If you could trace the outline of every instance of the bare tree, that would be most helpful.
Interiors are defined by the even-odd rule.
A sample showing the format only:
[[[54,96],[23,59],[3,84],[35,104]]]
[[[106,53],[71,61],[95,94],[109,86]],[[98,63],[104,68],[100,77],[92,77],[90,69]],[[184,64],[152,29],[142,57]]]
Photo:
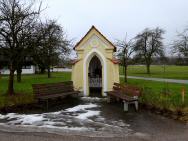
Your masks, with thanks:
[[[124,80],[126,84],[127,82],[127,71],[129,63],[130,58],[132,54],[134,51],[135,44],[134,39],[127,40],[127,35],[126,38],[123,40],[118,40],[116,44],[119,48],[119,52],[118,50],[119,54],[118,55],[121,59],[123,64],[124,70]]]
[[[23,65],[29,61],[31,61],[31,55],[32,43],[31,45],[33,34],[33,30],[35,23],[33,20],[29,25],[22,29],[21,33],[20,31],[20,37],[19,35],[18,40],[20,44],[20,48],[22,48],[22,51],[18,50],[20,52],[16,52],[21,55],[18,56],[18,60],[16,64],[17,78],[17,82],[21,82],[21,77],[22,69]],[[37,20],[36,21],[37,23]]]
[[[39,65],[39,67],[43,68],[43,70],[47,69],[48,71],[48,78],[52,77],[51,76],[50,69],[53,64],[57,64],[57,63],[61,56],[66,55],[69,53],[69,48],[70,42],[66,37],[65,33],[63,29],[57,22],[52,20],[49,20],[44,23],[39,23],[37,27],[36,25],[36,33],[37,37],[36,40],[36,44],[34,47],[34,52],[33,54],[35,62]]]
[[[150,74],[150,66],[152,62],[152,57],[160,56],[164,56],[163,41],[162,43],[163,38],[162,35],[164,34],[164,30],[160,28],[156,27],[158,28],[153,29],[149,29],[147,28],[141,33],[136,36],[136,42],[135,51],[139,57],[140,56],[143,57],[145,61],[147,70],[147,73]]]
[[[40,10],[36,11],[34,9],[34,5],[33,1],[27,2],[28,3],[23,3],[23,1],[19,0],[1,0],[0,3],[0,48],[2,48],[5,53],[4,53],[8,59],[8,64],[10,72],[9,77],[8,90],[8,94],[12,95],[13,93],[14,95],[14,73],[17,68],[17,65],[22,61],[22,57],[25,51],[25,42],[28,38],[26,31],[36,19],[40,12]]]
[[[172,46],[172,51],[173,53],[177,53],[178,55],[183,57],[186,58],[188,57],[188,29],[185,29],[184,32],[181,33],[177,35],[178,39],[174,41],[173,45]]]

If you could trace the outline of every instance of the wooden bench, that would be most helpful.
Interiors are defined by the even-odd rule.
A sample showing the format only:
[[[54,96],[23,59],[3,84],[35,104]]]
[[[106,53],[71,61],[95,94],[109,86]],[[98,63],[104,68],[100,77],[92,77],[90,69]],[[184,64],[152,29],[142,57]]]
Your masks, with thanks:
[[[66,82],[53,83],[43,84],[34,84],[32,85],[33,89],[33,92],[35,96],[35,100],[36,99],[40,101],[46,101],[47,107],[48,110],[48,101],[49,99],[62,98],[69,96],[76,96],[80,93],[79,91],[75,91],[73,86],[73,82],[72,81],[68,81]]]
[[[129,85],[123,85],[118,83],[114,83],[113,90],[111,91],[106,92],[108,97],[108,102],[112,101],[111,100],[111,99],[122,100],[124,104],[124,111],[128,111],[128,106],[129,104],[133,104],[135,105],[135,109],[138,110],[138,97],[141,93],[141,90],[137,87]]]

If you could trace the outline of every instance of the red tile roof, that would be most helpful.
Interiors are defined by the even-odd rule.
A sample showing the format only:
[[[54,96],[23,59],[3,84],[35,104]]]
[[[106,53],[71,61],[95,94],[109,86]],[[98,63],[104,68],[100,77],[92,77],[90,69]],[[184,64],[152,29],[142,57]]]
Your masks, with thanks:
[[[120,64],[120,60],[113,58],[114,59],[108,58],[106,58],[115,64]]]
[[[74,59],[76,60],[72,60],[71,64],[73,65],[80,61],[82,59]]]

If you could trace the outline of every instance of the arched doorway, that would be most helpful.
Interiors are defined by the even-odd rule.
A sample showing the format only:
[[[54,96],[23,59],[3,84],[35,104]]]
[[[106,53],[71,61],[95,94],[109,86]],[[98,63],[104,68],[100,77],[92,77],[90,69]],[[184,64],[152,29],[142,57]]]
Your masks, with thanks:
[[[107,90],[107,65],[106,60],[103,54],[95,48],[93,48],[86,56],[84,59],[83,64],[83,92],[84,96],[90,96],[89,89],[89,81],[88,77],[89,69],[89,65],[91,60],[94,56],[98,56],[96,57],[100,60],[102,67],[102,96],[106,96],[106,93],[105,93]]]
[[[95,96],[99,97],[102,96],[102,65],[100,60],[96,55],[94,56],[93,56],[89,63],[88,73],[88,77],[89,89],[90,96]]]

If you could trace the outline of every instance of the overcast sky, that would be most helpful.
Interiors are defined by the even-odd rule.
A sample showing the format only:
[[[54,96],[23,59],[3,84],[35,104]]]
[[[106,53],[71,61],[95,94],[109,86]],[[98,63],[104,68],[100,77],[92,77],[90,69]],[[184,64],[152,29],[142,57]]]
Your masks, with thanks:
[[[43,14],[44,17],[52,19],[56,19],[64,28],[68,34],[69,38],[74,38],[76,43],[89,29],[94,24],[107,38],[113,42],[117,39],[123,39],[127,33],[129,38],[133,37],[147,27],[156,27],[158,26],[165,29],[166,32],[164,36],[165,38],[165,44],[168,44],[174,39],[177,32],[181,32],[188,24],[188,0],[43,0],[43,7],[47,7]]]

